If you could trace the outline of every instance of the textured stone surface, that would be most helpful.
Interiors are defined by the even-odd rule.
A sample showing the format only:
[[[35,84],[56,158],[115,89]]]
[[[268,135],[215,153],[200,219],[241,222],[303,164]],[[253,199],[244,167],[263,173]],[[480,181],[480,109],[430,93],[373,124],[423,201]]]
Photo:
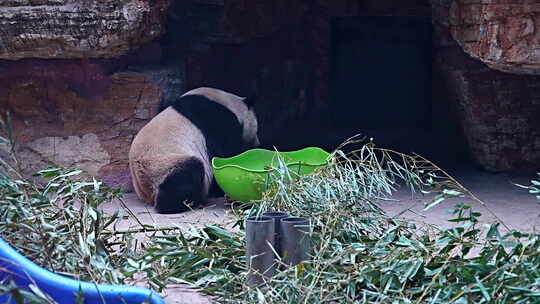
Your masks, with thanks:
[[[330,101],[332,18],[338,16],[430,15],[433,10],[435,30],[436,77],[441,77],[447,88],[437,88],[433,101],[436,123],[443,124],[456,120],[447,108],[457,108],[461,127],[471,155],[482,166],[491,170],[504,170],[540,164],[539,116],[540,79],[534,76],[509,74],[493,70],[465,53],[480,51],[480,59],[495,58],[497,48],[502,47],[501,57],[488,64],[495,68],[517,72],[537,73],[527,61],[534,59],[536,27],[536,6],[527,1],[499,1],[432,0],[432,9],[427,1],[353,0],[277,1],[273,6],[262,0],[192,0],[175,2],[168,21],[169,31],[163,41],[143,45],[140,52],[105,60],[36,60],[0,61],[0,111],[8,110],[13,113],[21,151],[36,161],[31,169],[53,164],[77,165],[114,183],[131,187],[127,170],[127,152],[133,136],[154,114],[160,98],[174,99],[188,87],[213,86],[242,95],[258,93],[256,108],[260,121],[261,138],[269,145],[279,145],[288,139],[295,147],[320,143],[327,127],[324,121]],[[157,36],[163,29],[166,1],[121,0],[115,1],[76,0],[87,7],[82,11],[69,0],[0,0],[0,58],[16,59],[23,57],[69,58],[120,55]],[[498,30],[493,39],[480,35],[485,29]],[[78,158],[68,153],[79,145],[84,147]],[[129,25],[124,12],[138,12]],[[100,44],[89,47],[90,43],[103,35]],[[142,5],[142,11],[132,11],[135,2]],[[534,33],[523,35],[531,30],[529,19],[534,21]],[[56,38],[47,40],[39,36],[41,32]],[[83,14],[64,14],[79,9]],[[46,14],[50,19],[42,20],[39,14]],[[530,7],[529,14],[524,14],[523,7]],[[89,165],[92,158],[97,165]],[[109,21],[113,32],[108,32]]]
[[[451,31],[454,37],[469,55],[482,61],[494,69],[513,73],[528,74],[540,74],[540,2],[533,0],[484,0],[480,1],[462,0],[455,0],[451,5],[449,22],[451,26]]]
[[[109,164],[111,160],[109,154],[102,146],[96,134],[89,133],[81,136],[49,137],[44,137],[28,142],[19,151],[18,157],[22,164],[36,164],[36,161],[44,168],[51,165],[69,168],[78,168],[85,171],[91,175],[97,176],[100,168]]]
[[[140,45],[156,38],[164,31],[165,16],[170,0],[32,0],[2,0],[0,4],[0,59],[7,59],[14,60],[24,58],[77,58],[110,57],[119,56]]]
[[[91,63],[80,61],[55,61],[25,60],[24,62],[4,63],[0,77],[0,112],[10,111],[18,144],[17,150],[24,161],[24,171],[28,173],[44,167],[57,165],[74,166],[87,170],[90,175],[95,175],[107,182],[130,189],[131,185],[128,169],[128,152],[132,140],[140,128],[155,115],[161,96],[161,90],[142,73],[126,72],[108,73],[109,65],[101,63]]]
[[[540,161],[540,119],[540,77],[528,75],[515,75],[494,70],[467,55],[454,39],[451,34],[451,0],[432,1],[433,5],[437,47],[436,52],[436,63],[442,71],[449,88],[451,102],[455,104],[459,111],[459,118],[468,146],[470,154],[477,163],[488,170],[499,171],[521,168],[537,169]],[[510,6],[504,1],[500,2],[504,2],[508,12],[512,11]]]
[[[306,1],[302,0],[295,1],[283,0],[276,0],[272,1],[258,0],[247,1],[243,0],[228,0],[224,2],[224,21],[225,29],[244,39],[250,39],[263,36],[276,31],[286,25],[294,24],[300,21],[304,16],[309,6]]]

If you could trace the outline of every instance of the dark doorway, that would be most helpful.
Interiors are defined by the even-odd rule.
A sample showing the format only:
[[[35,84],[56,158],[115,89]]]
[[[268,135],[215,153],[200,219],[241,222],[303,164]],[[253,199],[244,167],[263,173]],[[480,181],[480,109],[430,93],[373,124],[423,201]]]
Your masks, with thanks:
[[[385,128],[418,128],[429,127],[431,118],[431,66],[432,62],[431,23],[430,18],[414,17],[348,17],[334,19],[332,36],[333,42],[332,67],[332,97],[333,119],[336,126],[340,127]]]
[[[333,126],[342,136],[360,133],[374,138],[376,144],[409,153],[413,152],[431,156],[437,144],[433,142],[432,104],[433,88],[432,24],[430,17],[386,16],[337,17],[333,20],[332,31],[331,109]]]

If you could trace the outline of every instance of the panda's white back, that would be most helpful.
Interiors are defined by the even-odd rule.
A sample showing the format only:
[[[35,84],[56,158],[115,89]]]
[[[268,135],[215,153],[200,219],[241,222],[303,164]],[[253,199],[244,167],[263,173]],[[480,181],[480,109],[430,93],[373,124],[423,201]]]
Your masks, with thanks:
[[[171,107],[164,110],[156,116],[140,130],[134,139],[129,154],[130,164],[132,176],[134,180],[134,186],[137,193],[144,201],[152,202],[154,198],[155,190],[162,181],[177,164],[183,158],[194,156],[202,160],[205,165],[206,184],[210,184],[212,177],[211,172],[211,168],[207,168],[205,139],[201,131],[197,128],[186,118],[181,115]]]
[[[193,202],[195,206],[205,202],[209,195],[218,196],[223,194],[214,183],[210,159],[215,156],[226,157],[240,153],[242,150],[258,146],[257,121],[254,111],[245,102],[245,98],[217,89],[204,87],[189,91],[180,98],[169,103],[161,105],[162,112],[152,119],[137,135],[133,141],[130,153],[130,167],[134,187],[138,195],[142,200],[154,205],[158,211],[168,213],[185,211],[189,209],[183,202]]]

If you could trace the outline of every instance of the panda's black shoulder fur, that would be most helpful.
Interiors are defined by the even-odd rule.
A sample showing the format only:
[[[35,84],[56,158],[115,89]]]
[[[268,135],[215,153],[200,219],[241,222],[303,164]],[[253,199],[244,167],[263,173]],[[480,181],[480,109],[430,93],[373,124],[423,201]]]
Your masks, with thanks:
[[[215,156],[222,157],[229,157],[240,153],[243,145],[242,141],[243,129],[235,114],[226,107],[202,95],[193,95],[184,95],[170,105],[176,111],[189,120],[201,131],[205,138],[209,159]]]

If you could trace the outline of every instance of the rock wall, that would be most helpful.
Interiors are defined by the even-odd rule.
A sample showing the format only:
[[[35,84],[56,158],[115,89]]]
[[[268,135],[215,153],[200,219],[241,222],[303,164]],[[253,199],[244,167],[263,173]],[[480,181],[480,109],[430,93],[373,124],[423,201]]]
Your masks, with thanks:
[[[180,67],[161,67],[163,50],[159,43],[153,42],[165,33],[169,0],[7,0],[0,3],[0,113],[10,112],[17,144],[16,151],[26,174],[50,166],[78,167],[112,185],[130,189],[131,183],[128,168],[128,153],[133,137],[156,113],[160,99],[176,98],[182,88]]]
[[[535,0],[485,0],[481,1],[461,0],[455,0],[450,4],[448,21],[452,35],[466,52],[474,58],[479,59],[490,67],[501,71],[520,74],[540,75],[540,3]]]
[[[155,113],[160,99],[175,99],[187,89],[199,86],[214,86],[242,95],[258,94],[256,106],[262,142],[274,144],[290,142],[290,147],[320,143],[330,125],[327,120],[330,95],[332,32],[332,18],[342,16],[433,16],[435,28],[434,115],[438,123],[458,122],[472,158],[486,169],[497,171],[536,166],[540,161],[539,118],[540,110],[540,79],[536,76],[515,74],[538,74],[537,5],[530,1],[492,0],[475,1],[461,0],[405,0],[401,1],[307,0],[290,1],[200,0],[181,1],[159,0],[5,0],[0,3],[0,112],[11,112],[19,145],[18,150],[27,172],[50,165],[77,166],[115,185],[130,188],[127,155],[132,138]],[[451,116],[455,108],[458,118]]]
[[[16,151],[23,167],[23,171],[28,174],[50,166],[79,167],[94,176],[98,176],[111,184],[129,189],[131,185],[127,168],[129,148],[132,140],[140,128],[155,115],[162,94],[160,88],[142,73],[130,72],[116,72],[110,73],[111,65],[100,61],[64,60],[51,61],[33,60],[24,60],[20,62],[3,62],[0,66],[0,113],[10,112],[17,144]]]
[[[165,17],[170,0],[15,0],[2,0],[0,4],[0,59],[14,60],[24,58],[80,58],[113,57],[120,56],[135,48],[160,36],[164,30]]]
[[[481,42],[469,38],[464,51],[460,45],[468,32],[458,32],[462,27],[455,28],[455,19],[458,15],[469,21],[473,16],[485,18],[492,16],[515,15],[519,19],[524,9],[533,8],[527,1],[484,1],[480,2],[442,0],[433,2],[433,16],[437,38],[436,63],[442,71],[450,90],[452,102],[459,110],[459,118],[468,146],[471,157],[484,168],[493,171],[500,171],[523,168],[537,169],[540,162],[540,91],[540,76],[518,75],[494,70],[489,67],[516,72],[522,72],[524,67],[516,56],[513,60],[510,52],[499,52],[501,56],[496,60],[487,50],[495,51],[499,45],[497,41],[488,39]],[[515,45],[521,49],[528,59],[527,72],[537,74],[540,70],[531,63],[536,61],[533,56],[536,51],[532,45],[524,46],[518,40]],[[513,39],[519,36],[507,33],[493,23],[495,29],[499,28],[498,39]],[[528,15],[535,16],[537,10],[531,9]],[[478,27],[472,26],[471,31],[477,34]],[[468,53],[484,50],[471,57]],[[491,46],[486,48],[475,48],[480,45]],[[538,33],[535,29],[529,39]],[[523,24],[527,23],[528,18],[523,18]],[[522,41],[532,41],[527,38]],[[474,59],[481,57],[482,61]],[[458,8],[460,13],[456,15]]]

